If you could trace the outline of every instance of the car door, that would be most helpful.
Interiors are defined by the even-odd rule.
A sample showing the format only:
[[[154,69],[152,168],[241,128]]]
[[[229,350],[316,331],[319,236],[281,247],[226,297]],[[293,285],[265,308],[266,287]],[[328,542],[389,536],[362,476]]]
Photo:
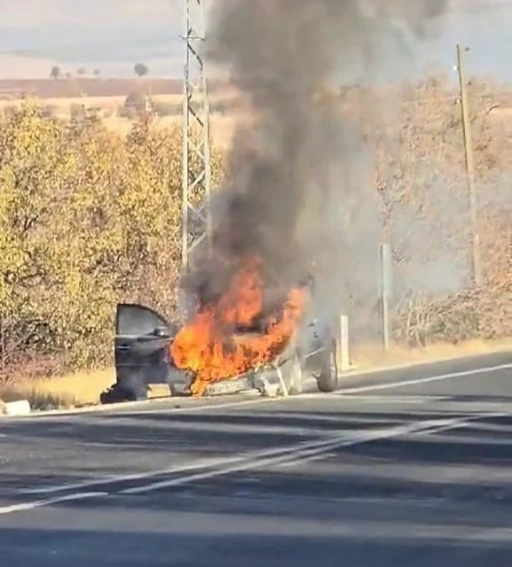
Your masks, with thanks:
[[[115,360],[117,383],[137,393],[137,398],[146,393],[148,384],[166,383],[169,370],[169,345],[172,339],[173,330],[165,318],[150,308],[141,305],[124,303],[117,306],[116,317]]]

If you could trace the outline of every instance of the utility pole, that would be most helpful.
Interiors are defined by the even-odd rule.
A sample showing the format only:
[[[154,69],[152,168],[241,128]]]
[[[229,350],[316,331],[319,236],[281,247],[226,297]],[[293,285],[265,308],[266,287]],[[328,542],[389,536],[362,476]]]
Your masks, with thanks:
[[[482,280],[481,267],[480,244],[477,215],[477,204],[474,175],[474,162],[471,129],[471,122],[469,116],[469,110],[466,79],[465,68],[465,53],[470,49],[459,44],[457,46],[457,66],[459,79],[461,112],[465,150],[465,157],[468,189],[472,230],[472,254],[474,283],[479,286]]]
[[[205,0],[185,0],[185,34],[183,38],[185,45],[183,104],[183,162],[182,185],[182,268],[185,273],[190,267],[192,254],[201,242],[206,241],[209,251],[211,239],[210,195],[211,183],[209,105],[207,85],[201,48],[205,40]]]

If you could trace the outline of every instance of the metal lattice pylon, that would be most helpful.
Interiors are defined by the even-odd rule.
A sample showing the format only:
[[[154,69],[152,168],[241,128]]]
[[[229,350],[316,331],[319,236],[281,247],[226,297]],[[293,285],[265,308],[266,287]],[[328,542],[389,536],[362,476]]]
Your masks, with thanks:
[[[185,34],[183,38],[185,43],[183,122],[183,169],[182,192],[182,267],[184,272],[190,268],[192,254],[201,242],[210,246],[211,230],[210,203],[211,176],[210,149],[209,105],[207,85],[201,48],[205,38],[205,0],[185,0]]]

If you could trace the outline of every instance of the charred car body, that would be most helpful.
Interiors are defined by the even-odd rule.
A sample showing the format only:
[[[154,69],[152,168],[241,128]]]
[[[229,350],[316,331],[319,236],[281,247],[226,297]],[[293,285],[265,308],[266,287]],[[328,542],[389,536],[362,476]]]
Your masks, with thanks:
[[[142,305],[123,303],[118,305],[116,315],[115,358],[116,383],[101,394],[101,403],[109,403],[147,399],[151,385],[167,384],[173,396],[188,396],[195,377],[193,373],[177,368],[173,362],[171,354],[171,345],[180,327],[171,323],[155,311]],[[304,314],[301,323],[286,347],[275,359],[240,376],[226,376],[223,380],[211,382],[204,395],[232,394],[247,390],[257,390],[263,395],[288,395],[302,392],[304,382],[310,377],[315,378],[319,391],[330,392],[337,388],[339,378],[337,348],[336,320],[318,316],[311,304]],[[241,333],[256,332],[249,329],[241,329]]]

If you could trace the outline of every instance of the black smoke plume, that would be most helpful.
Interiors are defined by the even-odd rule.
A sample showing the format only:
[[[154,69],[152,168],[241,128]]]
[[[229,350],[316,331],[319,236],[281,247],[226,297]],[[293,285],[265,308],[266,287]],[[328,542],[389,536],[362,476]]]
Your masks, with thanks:
[[[239,262],[252,253],[263,258],[269,286],[275,285],[276,277],[285,289],[313,271],[321,282],[336,282],[337,302],[342,300],[341,288],[347,283],[359,258],[341,259],[341,249],[349,250],[343,230],[343,216],[363,201],[375,199],[376,190],[371,185],[359,156],[362,142],[342,113],[336,98],[336,88],[348,68],[371,66],[375,68],[402,64],[399,55],[407,50],[408,42],[419,40],[428,33],[430,24],[446,10],[445,0],[216,0],[207,37],[208,59],[228,71],[229,79],[249,108],[249,122],[241,121],[237,128],[229,158],[226,186],[220,195],[225,201],[214,217],[215,232],[212,263],[202,262],[186,282],[203,301],[210,301],[222,292]],[[364,214],[359,222],[378,227],[378,219]],[[376,207],[368,207],[371,215],[377,215]]]

